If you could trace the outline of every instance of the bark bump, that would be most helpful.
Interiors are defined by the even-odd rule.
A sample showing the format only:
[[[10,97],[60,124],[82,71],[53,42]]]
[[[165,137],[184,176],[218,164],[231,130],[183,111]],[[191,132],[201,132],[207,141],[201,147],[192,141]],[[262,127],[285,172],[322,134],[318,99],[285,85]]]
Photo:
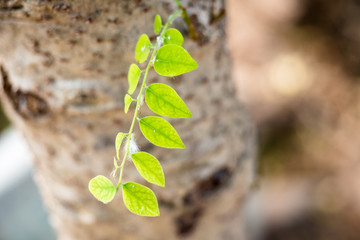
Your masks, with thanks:
[[[47,116],[50,112],[47,104],[45,100],[39,96],[31,92],[26,92],[19,89],[15,90],[12,86],[9,80],[9,76],[2,65],[0,65],[0,69],[2,80],[2,86],[6,95],[11,103],[16,112],[24,118],[27,119],[31,118],[35,119]]]

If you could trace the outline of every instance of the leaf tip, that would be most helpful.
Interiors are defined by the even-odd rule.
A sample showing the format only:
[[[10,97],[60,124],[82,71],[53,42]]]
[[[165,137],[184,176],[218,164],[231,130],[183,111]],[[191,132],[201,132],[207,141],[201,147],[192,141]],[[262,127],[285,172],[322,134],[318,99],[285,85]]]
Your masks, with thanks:
[[[198,64],[194,59],[195,63],[195,69],[199,68],[198,67]]]
[[[185,149],[186,147],[182,141],[181,144],[179,144],[177,148],[180,149]]]

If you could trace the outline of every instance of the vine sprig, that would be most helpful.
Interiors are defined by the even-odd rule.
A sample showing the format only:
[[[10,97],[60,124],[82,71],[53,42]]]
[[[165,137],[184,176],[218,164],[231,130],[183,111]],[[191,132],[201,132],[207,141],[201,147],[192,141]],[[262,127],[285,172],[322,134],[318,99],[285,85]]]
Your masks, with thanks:
[[[153,191],[143,185],[133,182],[129,182],[123,183],[123,176],[126,160],[130,157],[138,172],[144,179],[150,183],[163,187],[165,186],[165,178],[163,170],[159,161],[152,155],[146,152],[139,151],[134,140],[134,130],[135,122],[138,122],[141,131],[145,138],[153,144],[165,148],[177,148],[179,149],[186,148],[174,127],[166,120],[157,116],[153,116],[139,117],[139,112],[144,98],[147,105],[155,114],[166,117],[179,118],[190,118],[192,115],[184,102],[173,88],[165,84],[159,83],[153,83],[147,87],[146,82],[149,71],[152,67],[159,75],[171,77],[180,75],[191,71],[197,68],[198,64],[182,46],[184,40],[182,34],[177,30],[173,28],[168,28],[172,21],[184,10],[181,8],[170,15],[164,26],[160,16],[156,15],[154,21],[154,32],[157,36],[155,45],[151,44],[149,37],[145,34],[141,35],[137,42],[135,50],[135,58],[136,62],[141,63],[148,61],[145,69],[141,70],[136,63],[131,64],[128,73],[128,80],[129,86],[128,91],[124,98],[124,110],[126,114],[129,110],[132,102],[136,102],[135,110],[128,133],[119,132],[116,137],[115,141],[116,157],[114,157],[114,168],[113,175],[114,177],[119,169],[119,177],[116,186],[105,176],[99,175],[90,180],[89,185],[89,190],[100,202],[107,203],[112,201],[118,191],[122,189],[123,199],[126,207],[133,213],[143,216],[159,216],[160,214],[156,197]],[[137,88],[142,73],[143,75],[142,82],[137,97],[133,98],[132,96]],[[124,141],[125,140],[123,155],[121,159],[120,153],[120,149]],[[152,53],[149,59],[151,50]]]

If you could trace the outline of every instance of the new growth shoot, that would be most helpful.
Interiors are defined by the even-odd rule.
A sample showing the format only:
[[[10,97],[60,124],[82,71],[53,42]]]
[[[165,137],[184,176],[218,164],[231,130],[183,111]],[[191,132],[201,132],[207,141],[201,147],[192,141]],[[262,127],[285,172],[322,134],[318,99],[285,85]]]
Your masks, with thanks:
[[[154,26],[154,33],[158,35],[156,39],[156,43],[152,45],[149,38],[146,34],[142,34],[137,42],[135,50],[135,59],[138,64],[147,61],[146,69],[141,70],[136,63],[130,65],[128,73],[128,81],[129,85],[128,92],[124,98],[124,110],[126,114],[129,110],[132,102],[136,103],[132,120],[128,133],[119,132],[116,137],[115,142],[116,156],[114,159],[114,166],[113,177],[119,171],[118,185],[114,185],[106,176],[99,175],[90,180],[89,185],[89,190],[100,202],[107,203],[112,201],[115,195],[121,190],[125,205],[132,213],[144,216],[159,216],[160,214],[156,197],[152,190],[140,184],[133,182],[123,182],[123,174],[125,167],[126,159],[130,157],[137,170],[144,179],[150,183],[163,187],[165,186],[165,176],[160,162],[152,155],[146,152],[139,151],[134,140],[134,129],[135,123],[138,123],[141,131],[145,138],[153,144],[160,147],[169,148],[177,148],[181,149],[185,147],[179,135],[172,125],[166,120],[157,116],[152,116],[140,117],[139,114],[143,97],[150,110],[161,116],[175,118],[190,118],[192,115],[184,102],[173,88],[165,84],[159,83],[155,83],[147,86],[146,82],[149,71],[153,67],[156,73],[162,76],[174,77],[189,72],[197,68],[198,64],[182,46],[184,40],[182,35],[178,30],[168,27],[172,22],[183,10],[178,1],[175,2],[179,5],[180,10],[175,11],[168,19],[163,26],[160,15],[155,15]],[[141,75],[143,75],[138,95],[135,97],[132,96],[138,87]],[[124,156],[120,156],[121,147],[123,148]]]

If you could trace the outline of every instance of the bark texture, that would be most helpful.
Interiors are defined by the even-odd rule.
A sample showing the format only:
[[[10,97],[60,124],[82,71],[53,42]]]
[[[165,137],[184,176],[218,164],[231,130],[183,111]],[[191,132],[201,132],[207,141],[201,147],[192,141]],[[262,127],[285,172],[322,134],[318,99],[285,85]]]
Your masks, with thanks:
[[[224,32],[224,1],[185,1],[185,5],[195,27],[197,39],[185,39],[185,46],[199,64],[199,69],[184,76],[173,78],[163,78],[150,73],[149,81],[165,82],[173,86],[186,101],[194,116],[190,119],[170,120],[180,134],[186,146],[186,150],[169,150],[158,148],[146,142],[137,128],[135,136],[141,149],[152,153],[161,161],[166,177],[166,189],[151,186],[158,197],[161,214],[159,218],[148,218],[136,216],[128,212],[118,194],[112,203],[104,205],[93,198],[87,189],[88,181],[97,174],[109,175],[112,169],[114,153],[114,138],[118,131],[128,131],[133,113],[123,114],[123,97],[127,90],[127,69],[133,61],[135,43],[141,33],[147,33],[153,40],[152,21],[158,12],[165,20],[175,6],[172,2],[151,0],[113,1],[109,0],[47,1],[34,0],[20,1],[0,1],[0,36],[1,98],[12,121],[25,136],[35,156],[35,177],[51,215],[51,221],[60,240],[87,239],[244,239],[242,208],[252,180],[254,157],[253,129],[242,106],[236,99],[234,86],[231,80],[231,69]],[[146,185],[129,161],[125,166],[124,181],[136,181]],[[180,18],[173,23],[187,35],[187,27]],[[141,115],[152,114],[145,107]]]

